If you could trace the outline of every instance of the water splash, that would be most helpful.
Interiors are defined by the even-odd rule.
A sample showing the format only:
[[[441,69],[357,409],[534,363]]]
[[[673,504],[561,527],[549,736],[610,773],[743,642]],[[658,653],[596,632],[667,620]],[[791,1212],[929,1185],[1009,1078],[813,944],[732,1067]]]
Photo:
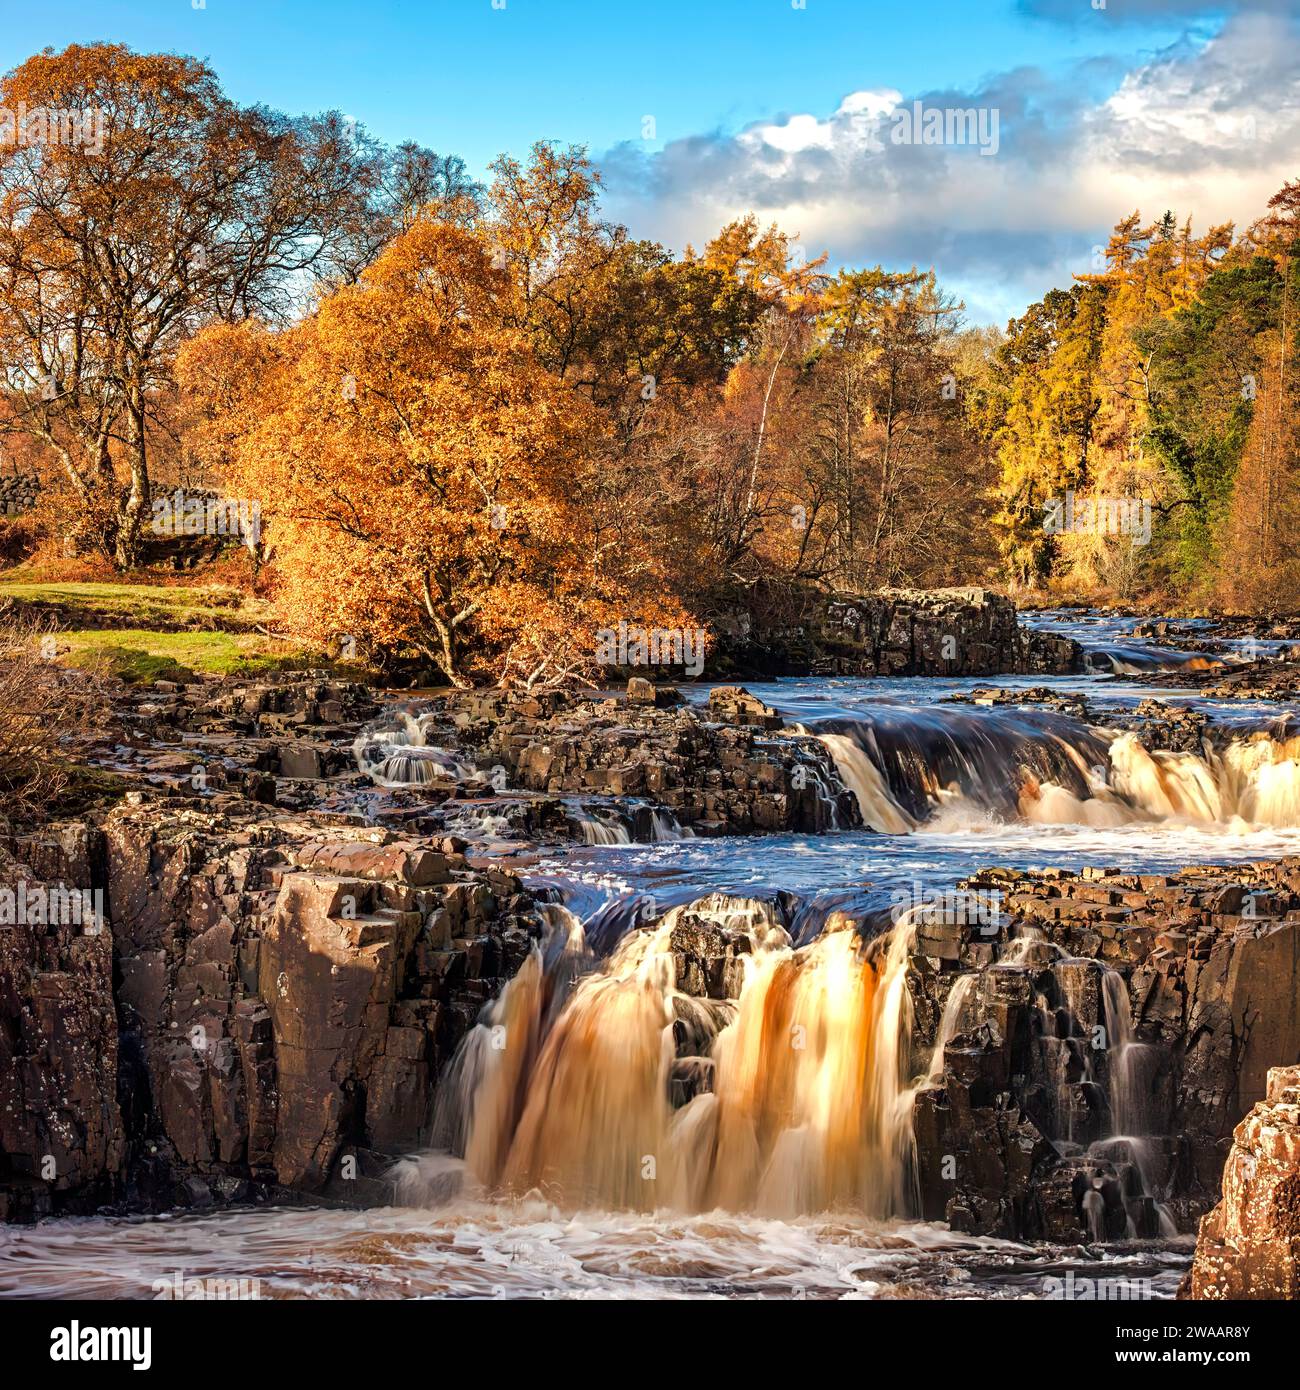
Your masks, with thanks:
[[[420,719],[404,711],[391,715],[362,731],[353,742],[353,755],[359,769],[379,786],[392,789],[415,785],[456,784],[473,775],[474,769],[446,750],[429,744],[427,740],[427,719]]]
[[[714,896],[670,909],[655,925],[629,933],[602,967],[579,978],[561,1007],[556,1008],[542,951],[536,952],[462,1047],[448,1083],[459,1119],[444,1129],[479,1189],[500,1195],[537,1192],[563,1208],[723,1210],[787,1217],[843,1207],[879,1217],[908,1210],[911,1180],[910,1063],[911,1005],[905,978],[911,935],[906,925],[881,942],[865,943],[848,918],[831,919],[819,940],[795,950],[772,902]]]
[[[1242,834],[1257,826],[1300,827],[1300,738],[1284,728],[1279,732],[1258,731],[1202,753],[1148,750],[1134,733],[1088,727],[1066,716],[1019,710],[959,711],[884,707],[867,717],[826,721],[817,734],[832,755],[842,780],[855,794],[865,822],[882,833],[900,834],[915,830],[939,833],[994,820],[1046,825],[1076,824],[1103,829],[1150,823],[1223,826]]]

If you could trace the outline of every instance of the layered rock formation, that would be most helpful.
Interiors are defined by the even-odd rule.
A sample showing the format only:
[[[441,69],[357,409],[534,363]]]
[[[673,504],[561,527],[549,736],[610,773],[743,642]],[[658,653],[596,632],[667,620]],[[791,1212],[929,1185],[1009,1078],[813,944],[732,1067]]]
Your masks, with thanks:
[[[1266,1097],[1257,1103],[1236,1128],[1223,1175],[1223,1199],[1201,1222],[1189,1283],[1179,1294],[1202,1300],[1300,1299],[1300,1065],[1269,1071]]]
[[[427,738],[453,748],[489,773],[496,768],[502,785],[534,793],[643,800],[670,813],[678,825],[702,836],[780,831],[823,831],[860,825],[856,801],[842,784],[828,751],[817,739],[785,730],[779,715],[737,687],[718,687],[704,710],[646,700],[584,699],[553,692],[530,696],[495,692],[450,695],[431,701]],[[609,814],[638,839],[635,814],[613,805]]]
[[[77,1193],[92,1204],[112,1195],[112,1179],[122,1168],[127,1144],[116,1098],[118,1043],[113,990],[112,936],[90,915],[60,910],[59,883],[89,885],[93,876],[91,858],[99,846],[78,826],[37,841],[0,846],[0,877],[8,900],[0,927],[0,1220],[28,1219],[51,1210],[54,1193]]]
[[[1300,1057],[1300,860],[1242,868],[1187,870],[1170,877],[1095,871],[1033,875],[988,870],[964,885],[973,896],[1003,895],[1001,920],[993,927],[930,915],[918,923],[908,984],[916,1004],[916,1041],[921,1054],[938,1047],[933,1081],[916,1098],[915,1123],[923,1214],[965,1231],[1066,1241],[1188,1229],[1218,1195],[1219,1176],[1234,1124],[1264,1094],[1268,1068]]]
[[[760,639],[747,622],[723,624],[717,655],[710,657],[709,671],[722,668],[776,675],[818,674],[844,676],[950,676],[1012,674],[1066,674],[1082,669],[1082,651],[1072,639],[1020,626],[1015,605],[1006,597],[982,588],[884,589],[862,595],[815,596],[809,599],[807,619],[795,629],[764,625]]]
[[[10,1219],[86,1209],[111,1198],[139,1207],[247,1199],[292,1190],[362,1200],[383,1190],[366,1185],[390,1155],[427,1141],[434,1078],[487,1001],[515,971],[542,930],[541,911],[509,873],[468,868],[460,841],[414,841],[329,818],[270,816],[247,801],[227,798],[223,804],[126,805],[101,827],[30,838],[12,847],[47,879],[106,890],[107,930],[93,936],[74,926],[0,930],[0,1073],[6,1092],[0,1111],[0,1204]]]

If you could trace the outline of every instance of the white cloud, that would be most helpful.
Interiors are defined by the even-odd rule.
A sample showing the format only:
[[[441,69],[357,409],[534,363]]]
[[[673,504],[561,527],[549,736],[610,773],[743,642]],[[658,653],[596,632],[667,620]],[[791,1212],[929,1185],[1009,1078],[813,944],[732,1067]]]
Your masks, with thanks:
[[[1096,240],[1136,206],[1153,220],[1168,207],[1204,226],[1213,221],[1250,222],[1285,179],[1297,175],[1294,153],[1300,145],[1300,37],[1293,22],[1280,13],[1232,16],[1210,42],[1184,42],[1125,71],[1085,61],[1064,82],[1027,68],[994,76],[978,91],[917,93],[927,108],[990,108],[999,112],[998,154],[988,159],[969,146],[893,144],[890,122],[914,100],[888,88],[854,91],[826,116],[804,111],[727,134],[692,136],[649,155],[621,145],[604,160],[612,211],[640,234],[677,246],[701,243],[727,219],[751,211],[798,234],[811,255],[827,249],[834,263],[936,264],[942,281],[966,295],[973,316],[1003,317],[1084,268]]]

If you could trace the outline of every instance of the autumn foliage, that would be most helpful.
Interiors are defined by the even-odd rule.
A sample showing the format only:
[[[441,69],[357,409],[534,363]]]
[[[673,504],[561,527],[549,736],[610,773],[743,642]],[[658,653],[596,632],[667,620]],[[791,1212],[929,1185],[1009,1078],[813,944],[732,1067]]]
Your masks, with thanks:
[[[202,402],[194,441],[222,456],[229,488],[260,498],[273,533],[283,620],[299,633],[381,662],[416,653],[456,683],[491,674],[532,682],[563,678],[591,665],[595,629],[630,613],[658,625],[681,625],[687,615],[664,596],[665,575],[643,556],[600,537],[582,502],[611,442],[609,421],[590,399],[543,366],[527,328],[521,288],[485,229],[468,229],[460,210],[422,217],[390,245],[357,284],[339,288],[297,327],[274,335],[253,324],[213,330],[191,344],[181,360],[181,380]]]
[[[468,179],[461,161],[408,144],[389,151],[335,114],[296,119],[231,104],[203,63],[94,44],[31,58],[0,83],[4,101],[104,107],[103,148],[0,145],[0,427],[12,458],[35,460],[75,518],[67,530],[122,569],[138,565],[152,497],[172,480],[195,479],[261,509],[257,585],[276,600],[279,631],[417,678],[545,684],[598,677],[599,631],[618,627],[796,633],[827,592],[1004,580],[1013,587],[1275,607],[1300,603],[1289,538],[1300,509],[1296,454],[1300,192],[1289,184],[1248,232],[1132,215],[1121,221],[1095,267],[1000,329],[971,329],[930,270],[830,268],[785,231],[742,216],[679,255],[602,217],[599,175],[582,150],[539,141],[525,159],[499,158],[485,187]],[[1140,498],[1154,517],[1152,540],[1046,533],[1043,506],[1069,490]]]

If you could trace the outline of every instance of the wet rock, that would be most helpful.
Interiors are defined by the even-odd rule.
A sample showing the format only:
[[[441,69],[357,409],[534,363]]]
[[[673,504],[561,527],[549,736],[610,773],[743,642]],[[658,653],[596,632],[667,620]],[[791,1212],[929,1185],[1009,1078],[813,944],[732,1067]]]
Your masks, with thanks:
[[[608,808],[594,810],[597,821],[615,820],[631,838],[663,839],[665,826],[700,835],[747,834],[793,830],[817,832],[860,825],[856,800],[844,786],[827,748],[813,737],[785,731],[776,713],[742,689],[726,686],[703,718],[693,707],[662,708],[642,703],[587,699],[550,692],[539,710],[527,712],[514,692],[454,694],[431,701],[429,738],[480,768],[498,768],[506,786],[549,797],[603,798]],[[666,822],[638,813],[638,805],[669,814]],[[579,835],[586,815],[571,822]]]
[[[948,1041],[939,1082],[920,1093],[916,1105],[917,1156],[925,1216],[956,1221],[965,1230],[1026,1238],[1088,1239],[1092,1229],[1084,1200],[1095,1176],[1101,1183],[1107,1238],[1114,1237],[1116,1193],[1125,1215],[1121,1229],[1154,1236],[1168,1220],[1187,1230],[1215,1202],[1234,1124],[1264,1093],[1267,1070],[1300,1054],[1300,859],[1231,868],[1188,869],[1174,875],[1132,875],[1109,870],[984,871],[961,886],[973,895],[1001,891],[1006,910],[993,945],[967,927],[939,921],[919,921],[909,981],[915,1005],[917,1054],[927,1056],[954,980],[975,973],[964,1033]],[[1119,1085],[1132,1092],[1124,1125],[1138,1130],[1115,1139]],[[1254,919],[1237,913],[1247,899],[1258,904]]]
[[[688,995],[715,1000],[737,999],[744,981],[744,959],[750,952],[749,938],[743,933],[729,931],[705,918],[688,914],[682,916],[674,926],[670,935],[678,989]]]

